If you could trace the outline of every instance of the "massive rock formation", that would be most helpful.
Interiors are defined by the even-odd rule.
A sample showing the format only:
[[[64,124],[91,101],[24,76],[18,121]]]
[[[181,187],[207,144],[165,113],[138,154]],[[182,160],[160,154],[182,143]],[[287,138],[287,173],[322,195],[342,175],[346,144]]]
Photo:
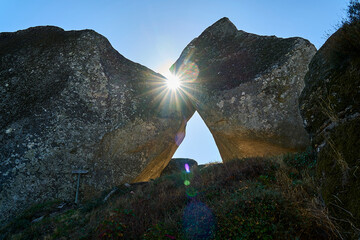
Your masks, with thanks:
[[[190,105],[186,106],[181,102],[175,105],[164,92],[164,78],[145,67],[128,60],[113,49],[107,39],[91,30],[77,31],[65,31],[56,27],[37,27],[12,33],[0,33],[0,40],[0,219],[0,223],[12,216],[16,210],[20,210],[32,203],[55,198],[72,199],[75,195],[76,175],[71,172],[78,169],[88,170],[88,174],[81,176],[81,196],[111,187],[125,181],[144,181],[158,176],[169,161],[184,136],[186,120],[190,118],[194,111]]]
[[[310,64],[309,71],[305,77],[305,87],[300,99],[300,107],[306,128],[312,137],[312,142],[318,152],[318,162],[317,171],[321,186],[323,197],[332,214],[348,230],[354,227],[360,228],[360,102],[360,23],[345,25],[329,38],[316,54]]]
[[[212,133],[224,161],[243,157],[272,155],[303,149],[308,143],[308,136],[303,128],[298,109],[298,96],[303,87],[303,78],[315,49],[308,41],[300,38],[283,39],[256,35],[237,30],[225,17],[207,29],[187,46],[172,69],[182,78],[182,89],[170,93],[165,86],[165,79],[145,67],[128,60],[115,51],[104,37],[91,30],[77,31],[65,31],[56,27],[38,27],[12,33],[0,33],[0,42],[0,223],[4,222],[16,212],[33,203],[55,198],[70,199],[75,196],[76,176],[71,171],[81,169],[89,172],[81,177],[81,198],[124,182],[144,181],[158,177],[167,164],[184,137],[186,122],[197,109]]]
[[[298,108],[298,98],[304,86],[303,78],[308,69],[308,65],[316,50],[310,42],[301,38],[290,38],[284,39],[273,36],[261,36],[240,31],[225,17],[205,30],[199,37],[194,39],[184,50],[179,58],[173,66],[171,70],[183,80],[183,94],[189,96],[213,135],[222,157],[223,161],[239,158],[257,156],[266,156],[304,149],[309,143],[308,135],[304,129]]]

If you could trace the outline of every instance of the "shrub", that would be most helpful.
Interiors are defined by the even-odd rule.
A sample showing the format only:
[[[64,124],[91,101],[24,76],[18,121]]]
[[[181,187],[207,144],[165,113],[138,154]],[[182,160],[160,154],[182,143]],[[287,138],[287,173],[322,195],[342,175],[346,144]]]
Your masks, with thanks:
[[[360,21],[360,2],[357,0],[351,0],[349,3],[347,11],[347,15],[348,19],[345,22],[349,24],[353,23],[358,22]]]
[[[299,171],[301,171],[307,169],[314,169],[316,165],[316,153],[312,148],[308,147],[304,152],[293,154],[289,154],[284,157],[284,163],[291,167],[293,167]]]

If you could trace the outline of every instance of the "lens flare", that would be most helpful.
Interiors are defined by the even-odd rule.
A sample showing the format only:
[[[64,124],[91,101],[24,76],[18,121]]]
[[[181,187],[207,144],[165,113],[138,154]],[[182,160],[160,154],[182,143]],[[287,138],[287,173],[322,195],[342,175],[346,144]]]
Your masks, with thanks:
[[[172,74],[167,77],[167,87],[172,90],[177,90],[181,85],[180,78],[177,76]]]
[[[195,63],[189,60],[190,58],[178,66],[175,64],[168,70],[161,70],[161,75],[157,74],[152,74],[142,86],[146,89],[142,95],[148,98],[147,104],[160,114],[160,116],[168,117],[169,114],[176,114],[179,112],[190,111],[194,105],[198,106],[200,104],[199,100],[195,97],[197,92],[201,91],[201,88],[197,87],[196,80],[199,74],[199,69]],[[179,146],[184,136],[182,133],[174,139]]]
[[[190,168],[187,162],[185,165],[185,169],[187,173],[190,173]]]
[[[197,194],[198,193],[196,189],[192,187],[187,187],[186,190],[186,195],[191,198],[195,197]]]
[[[185,137],[185,132],[178,132],[175,137],[175,143],[178,145],[176,146],[180,146],[180,145]]]
[[[188,204],[184,210],[183,217],[183,229],[187,239],[200,239],[204,240],[213,239],[215,232],[216,224],[215,220],[216,220],[214,215],[211,210],[204,203],[197,201],[193,201]]]

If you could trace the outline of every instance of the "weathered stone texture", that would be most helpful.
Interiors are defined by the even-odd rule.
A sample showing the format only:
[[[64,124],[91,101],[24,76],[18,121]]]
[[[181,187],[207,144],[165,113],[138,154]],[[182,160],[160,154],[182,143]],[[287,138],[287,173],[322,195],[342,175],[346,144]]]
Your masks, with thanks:
[[[75,196],[75,176],[71,172],[76,169],[84,169],[90,172],[81,179],[81,197],[108,188],[125,181],[130,182],[137,178],[142,181],[157,177],[169,161],[184,136],[185,122],[195,112],[192,108],[181,103],[178,109],[169,104],[160,104],[161,98],[157,98],[158,94],[164,87],[164,78],[143,66],[129,61],[112,48],[107,39],[91,30],[75,31],[65,31],[59,28],[47,26],[31,28],[13,33],[0,33],[0,196],[0,223],[8,219],[17,211],[33,203],[56,198],[71,199]],[[153,164],[153,172],[145,172],[147,164]]]
[[[199,37],[194,39],[184,50],[179,58],[172,67],[172,71],[182,77],[187,91],[192,97],[193,103],[213,135],[222,157],[223,161],[239,158],[281,154],[286,152],[302,150],[309,145],[309,138],[303,126],[298,107],[298,98],[304,86],[303,78],[308,69],[308,65],[316,50],[310,42],[301,38],[290,38],[284,39],[273,36],[261,36],[240,31],[225,17],[205,30]]]
[[[346,25],[333,34],[319,50],[311,61],[308,72],[305,77],[305,87],[300,98],[300,109],[307,130],[311,136],[312,142],[318,153],[317,175],[320,182],[323,197],[331,213],[346,230],[344,232],[352,231],[356,228],[360,229],[360,176],[359,172],[360,166],[360,23]]]

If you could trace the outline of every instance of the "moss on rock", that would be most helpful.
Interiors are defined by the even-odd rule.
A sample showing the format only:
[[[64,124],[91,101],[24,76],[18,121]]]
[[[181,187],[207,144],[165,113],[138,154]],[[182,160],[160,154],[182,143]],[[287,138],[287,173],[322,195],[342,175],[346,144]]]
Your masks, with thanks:
[[[360,229],[360,206],[359,202],[360,196],[360,124],[360,23],[345,25],[332,35],[311,61],[308,72],[305,77],[305,87],[300,98],[300,108],[307,130],[312,137],[312,142],[318,152],[318,159],[317,174],[321,187],[322,195],[331,213],[351,238],[357,237],[356,228]]]

